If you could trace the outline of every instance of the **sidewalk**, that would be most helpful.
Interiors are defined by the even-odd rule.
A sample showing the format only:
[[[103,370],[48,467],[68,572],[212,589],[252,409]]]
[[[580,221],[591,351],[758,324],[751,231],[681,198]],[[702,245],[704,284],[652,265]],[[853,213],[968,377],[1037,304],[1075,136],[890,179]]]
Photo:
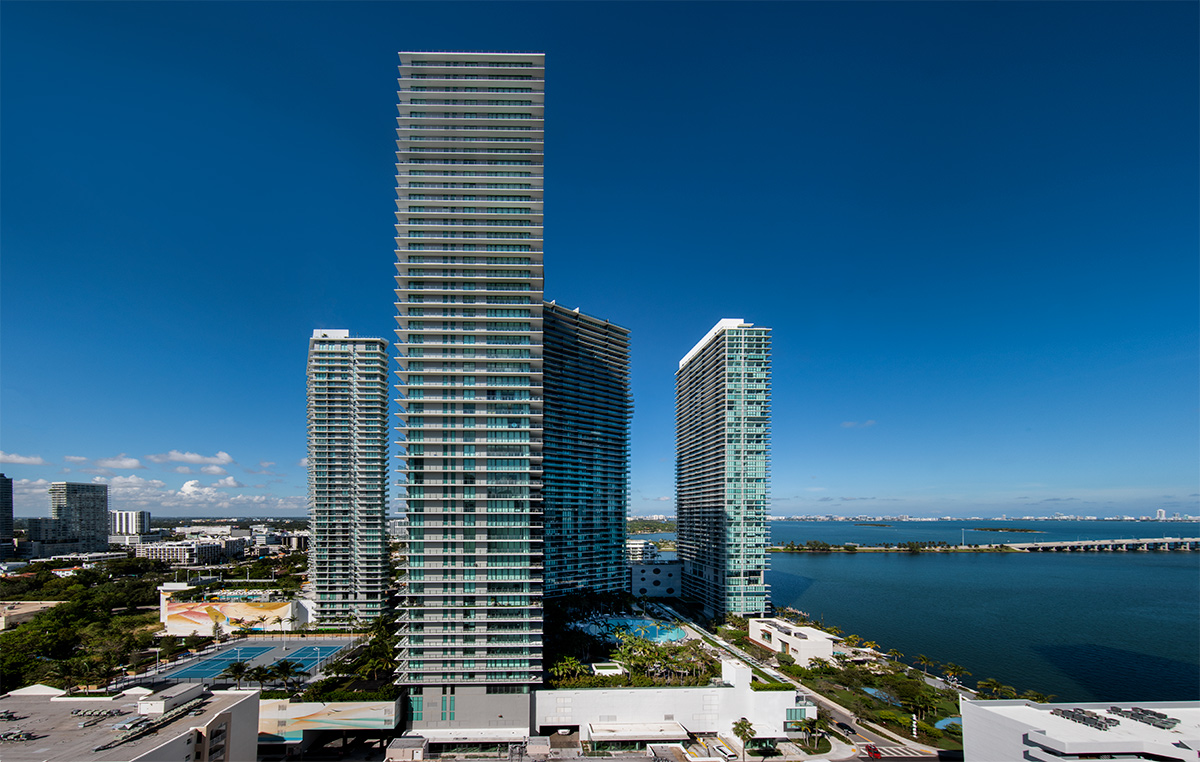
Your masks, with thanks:
[[[694,623],[688,623],[687,626],[715,642],[727,651],[746,663],[768,672],[771,676],[788,682],[796,686],[800,695],[829,710],[836,710],[850,717],[854,717],[858,723],[884,738],[889,738],[899,744],[936,756],[940,750],[934,747],[919,743],[913,739],[906,738],[858,718],[853,712],[830,699],[807,688],[797,680],[763,664],[732,644],[709,632]],[[849,757],[841,757],[830,756],[837,752],[839,745],[850,751],[849,758],[857,756],[856,747],[849,746],[833,737],[828,736],[835,745],[832,752],[812,759],[844,759]],[[685,621],[674,610],[662,603],[655,604],[669,612],[676,618]],[[793,758],[806,759],[811,757],[805,756]],[[927,678],[927,682],[932,679],[941,682],[935,678]]]

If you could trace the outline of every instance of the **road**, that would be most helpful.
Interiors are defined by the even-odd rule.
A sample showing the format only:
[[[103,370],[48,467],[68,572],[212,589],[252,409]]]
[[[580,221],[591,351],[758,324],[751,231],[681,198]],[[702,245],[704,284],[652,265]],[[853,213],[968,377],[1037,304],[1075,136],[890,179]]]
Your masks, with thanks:
[[[874,743],[886,759],[918,759],[927,761],[938,758],[938,751],[913,741],[902,743],[897,739],[882,734],[861,725],[850,711],[829,699],[806,688],[802,683],[764,664],[732,644],[702,629],[693,623],[687,625],[703,634],[740,659],[764,671],[776,679],[788,682],[796,686],[799,694],[829,711],[833,723],[846,723],[854,729],[853,734],[836,729],[860,750],[863,744]],[[661,603],[657,605],[668,611],[674,618],[686,621],[670,608]]]

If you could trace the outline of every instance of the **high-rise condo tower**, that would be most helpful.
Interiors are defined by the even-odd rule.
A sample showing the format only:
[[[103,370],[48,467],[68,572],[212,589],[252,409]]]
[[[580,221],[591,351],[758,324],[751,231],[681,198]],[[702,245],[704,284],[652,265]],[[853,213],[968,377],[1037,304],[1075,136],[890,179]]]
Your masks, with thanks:
[[[678,554],[683,566],[682,579],[684,595],[702,605],[707,616],[722,619],[728,615],[763,614],[768,607],[769,592],[765,581],[769,476],[770,402],[770,329],[757,327],[738,319],[722,319],[681,359],[676,377],[676,482]]]
[[[625,540],[629,460],[629,426],[632,410],[629,381],[629,330],[549,302],[544,305],[545,387],[544,421],[545,595],[551,597],[570,594],[617,593],[629,591],[629,576],[625,561]]]
[[[322,626],[347,626],[376,618],[384,612],[389,578],[389,558],[385,527],[388,487],[388,345],[384,339],[351,337],[348,330],[315,330],[309,342],[307,372],[308,472],[310,529],[309,574],[318,620]]]
[[[542,231],[544,56],[537,53],[401,52],[397,144],[396,280],[400,471],[409,522],[405,606],[401,616],[398,682],[408,688],[407,724],[437,742],[437,729],[511,727],[529,729],[530,687],[542,679],[542,593],[543,319]]]
[[[13,480],[0,472],[0,561],[6,560],[15,555],[13,517]]]
[[[108,550],[108,484],[56,482],[50,485],[50,518],[59,522],[59,530],[65,537],[77,542],[79,552],[102,552]]]

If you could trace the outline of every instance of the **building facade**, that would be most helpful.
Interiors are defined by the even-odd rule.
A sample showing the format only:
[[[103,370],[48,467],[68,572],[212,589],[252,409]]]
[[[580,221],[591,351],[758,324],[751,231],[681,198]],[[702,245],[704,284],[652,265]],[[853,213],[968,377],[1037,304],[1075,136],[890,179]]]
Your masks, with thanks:
[[[13,515],[13,480],[0,472],[0,562],[15,557]]]
[[[151,530],[151,514],[147,511],[109,511],[110,521],[109,535],[138,535],[149,534]]]
[[[545,596],[624,592],[629,587],[625,561],[626,516],[628,504],[629,432],[632,404],[629,381],[629,330],[549,302],[544,305],[544,450]]]
[[[50,518],[61,523],[60,536],[68,541],[77,542],[79,552],[99,552],[108,550],[109,509],[107,484],[56,482],[49,487],[50,503]]]
[[[683,562],[683,595],[701,605],[706,615],[720,620],[731,614],[744,616],[765,613],[769,606],[769,591],[765,580],[769,479],[770,405],[770,328],[756,327],[739,319],[722,319],[681,359],[676,377],[676,482],[678,558]]]
[[[309,575],[318,621],[325,626],[373,620],[385,612],[390,574],[388,546],[385,530],[388,489],[388,346],[384,339],[351,337],[348,330],[315,330],[309,342],[307,373],[308,495],[310,524]]]
[[[532,687],[541,681],[543,565],[543,312],[542,235],[544,56],[537,53],[401,52],[397,144],[396,279],[400,468],[409,522],[405,610],[401,619],[398,682],[408,688],[407,723],[427,736],[460,728],[529,728]]]

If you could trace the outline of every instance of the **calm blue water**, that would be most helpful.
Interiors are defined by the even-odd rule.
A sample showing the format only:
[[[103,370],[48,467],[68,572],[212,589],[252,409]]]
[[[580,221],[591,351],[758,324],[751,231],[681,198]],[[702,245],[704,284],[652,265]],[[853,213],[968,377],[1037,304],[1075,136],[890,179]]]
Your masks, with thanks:
[[[792,606],[889,649],[896,648],[909,660],[922,653],[936,661],[959,663],[972,673],[967,684],[990,676],[1021,690],[1032,689],[1069,701],[1193,700],[1200,698],[1200,553],[944,554],[773,554],[768,577],[775,606]],[[820,540],[834,544],[945,540],[956,544],[963,528],[989,525],[1038,528],[1042,534],[967,532],[968,543],[1200,535],[1195,524],[1141,522],[1006,522],[902,523],[891,527],[859,527],[843,522],[778,522],[772,525],[772,542]]]
[[[909,662],[921,653],[939,662],[955,662],[970,671],[966,684],[990,677],[1023,691],[1031,689],[1069,701],[1200,700],[1200,553],[942,554],[773,554],[768,579],[776,607],[793,606],[824,622],[901,652]],[[1060,540],[1200,536],[1200,524],[1171,522],[983,521],[898,522],[886,527],[862,527],[850,522],[772,522],[773,544],[818,540],[832,544],[924,541],[983,544]],[[982,532],[979,527],[1029,528],[1036,533]]]

